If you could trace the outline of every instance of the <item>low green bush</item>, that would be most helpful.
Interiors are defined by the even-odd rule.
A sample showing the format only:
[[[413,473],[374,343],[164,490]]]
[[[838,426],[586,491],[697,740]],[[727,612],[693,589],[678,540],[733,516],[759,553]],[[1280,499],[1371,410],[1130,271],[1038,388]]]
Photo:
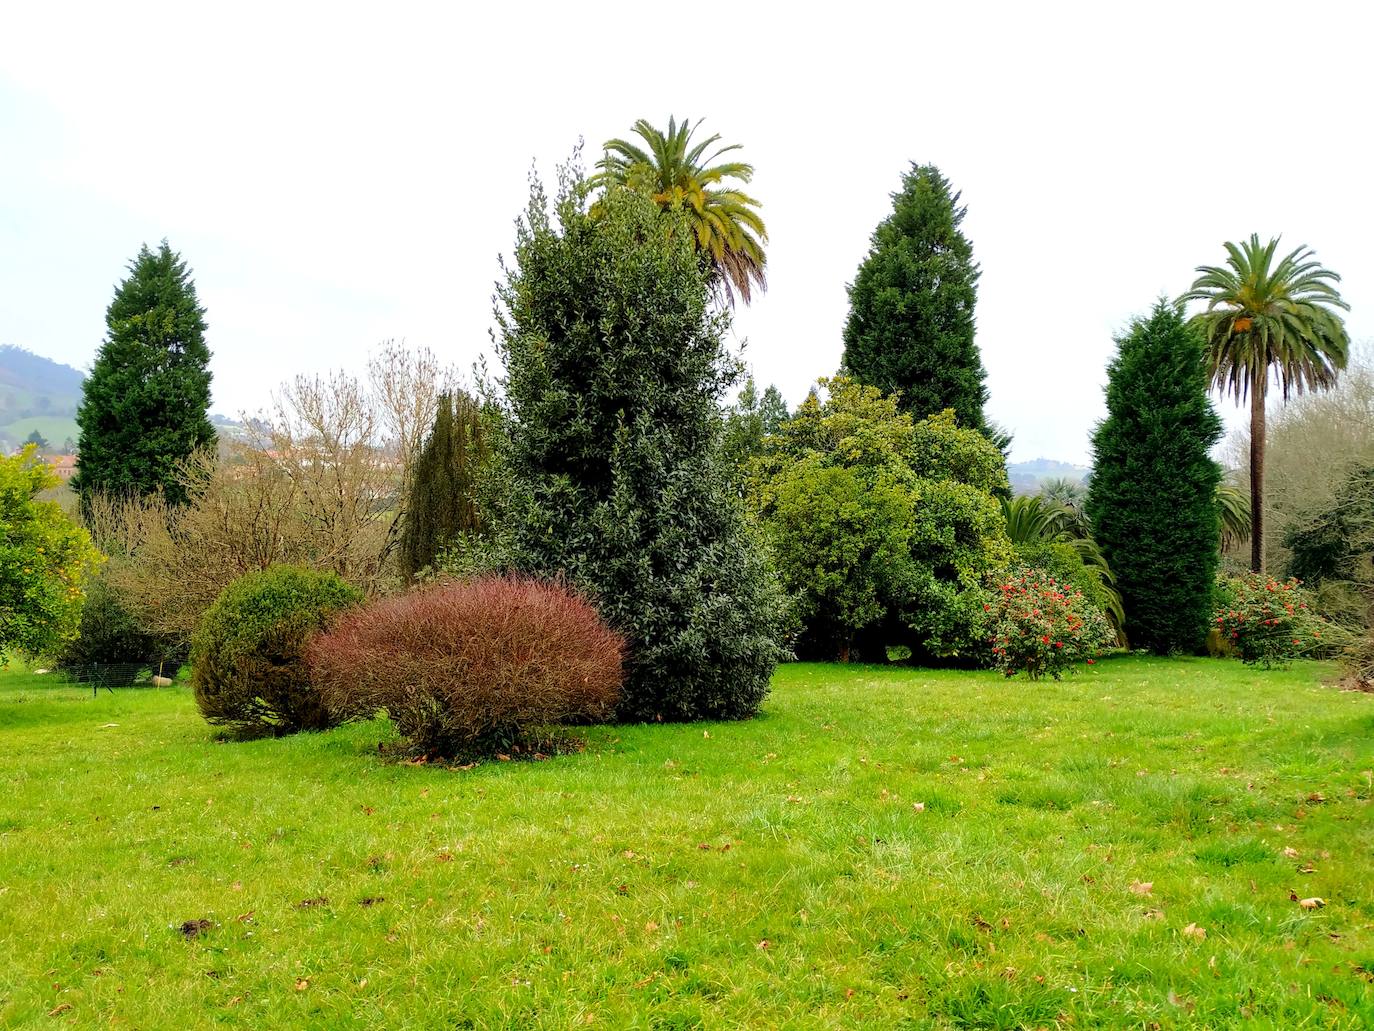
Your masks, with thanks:
[[[323,730],[364,714],[330,705],[313,686],[301,652],[309,636],[327,627],[333,615],[364,600],[363,593],[336,575],[292,566],[279,566],[246,575],[229,585],[206,613],[194,637],[191,654],[192,684],[199,709],[210,724],[225,726],[239,736],[279,735],[305,730]]]

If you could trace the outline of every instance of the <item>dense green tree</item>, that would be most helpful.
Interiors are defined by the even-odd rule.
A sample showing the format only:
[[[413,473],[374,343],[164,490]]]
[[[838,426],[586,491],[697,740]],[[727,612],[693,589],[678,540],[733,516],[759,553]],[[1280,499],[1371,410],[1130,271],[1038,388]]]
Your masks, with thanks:
[[[760,394],[752,376],[748,376],[735,403],[724,410],[722,422],[720,452],[730,476],[732,486],[737,493],[742,493],[752,460],[762,454],[765,439],[779,429],[789,416],[787,406],[778,388],[771,384]]]
[[[934,165],[913,165],[893,198],[893,211],[872,233],[871,247],[849,288],[851,310],[845,329],[843,367],[850,375],[885,392],[900,392],[902,409],[918,419],[952,408],[961,425],[988,432],[983,410],[986,399],[985,372],[974,337],[976,290],[980,273],[970,243],[960,228],[966,213],[958,194]]]
[[[567,170],[553,212],[537,183],[518,231],[514,263],[499,291],[500,346],[511,418],[508,448],[511,483],[504,526],[514,566],[539,575],[563,574],[594,598],[603,615],[630,643],[620,719],[642,720],[746,717],[757,711],[781,652],[784,600],[728,486],[717,446],[720,397],[738,377],[738,365],[723,348],[729,314],[711,309],[706,272],[698,261],[691,222],[635,190],[608,190],[591,215],[587,187],[575,170]]]
[[[49,446],[48,442],[36,428],[29,433],[22,443],[23,446],[32,445],[39,450],[46,450]]]
[[[688,223],[693,246],[708,273],[708,282],[733,303],[735,292],[748,304],[753,289],[766,289],[766,227],[758,212],[759,202],[735,186],[725,185],[730,179],[746,185],[752,178],[754,166],[738,160],[712,164],[718,157],[741,148],[739,144],[723,146],[706,155],[721,140],[718,134],[692,144],[692,138],[702,122],[677,121],[671,116],[666,133],[642,118],[632,127],[644,146],[619,138],[607,141],[593,183],[608,188],[627,186],[646,194],[663,209],[680,212]]]
[[[84,585],[100,559],[86,531],[73,523],[56,502],[39,500],[40,494],[58,485],[58,479],[29,446],[19,454],[0,458],[0,667],[6,661],[10,652],[16,650],[30,654],[47,654],[75,636],[80,620]]]
[[[86,504],[96,492],[119,496],[142,496],[162,492],[173,503],[184,503],[187,494],[177,472],[196,451],[212,446],[217,438],[207,415],[210,399],[209,351],[204,340],[206,325],[189,268],[164,240],[155,252],[144,246],[130,265],[128,276],[117,288],[106,315],[107,333],[85,385],[77,420],[80,430],[78,471],[73,483]]]
[[[1108,368],[1107,415],[1093,434],[1094,466],[1086,507],[1095,539],[1114,574],[1124,605],[1131,644],[1164,653],[1200,648],[1207,632],[1218,553],[1219,518],[1215,493],[1222,471],[1209,454],[1222,432],[1222,422],[1208,399],[1208,378],[1201,335],[1184,320],[1182,308],[1161,299],[1147,317],[1135,320],[1118,342],[1118,351]]]
[[[943,659],[972,654],[981,645],[985,578],[1011,561],[1011,552],[996,496],[1007,489],[1005,468],[997,448],[977,431],[959,427],[950,412],[917,423],[899,409],[897,398],[843,376],[820,381],[825,397],[814,391],[766,443],[764,455],[755,464],[750,496],[804,628],[797,650],[808,657],[887,661],[888,647],[907,648],[923,659]]]
[[[1368,604],[1374,601],[1374,463],[1355,460],[1330,497],[1315,501],[1306,513],[1287,527],[1284,542],[1289,552],[1287,573],[1315,587],[1330,584],[1345,585],[1357,591]]]
[[[403,570],[411,578],[425,568],[433,567],[445,549],[459,539],[482,533],[483,519],[478,494],[478,482],[489,457],[480,404],[464,392],[440,396],[434,423],[415,461],[408,493],[400,551]]]
[[[1202,300],[1207,307],[1193,318],[1207,339],[1209,370],[1215,386],[1242,401],[1248,396],[1250,403],[1250,530],[1252,571],[1265,571],[1264,479],[1266,438],[1266,401],[1270,378],[1276,375],[1286,402],[1292,393],[1332,388],[1346,365],[1350,339],[1337,309],[1350,309],[1334,286],[1341,278],[1315,261],[1313,252],[1304,244],[1275,262],[1278,237],[1263,245],[1255,233],[1242,246],[1227,242],[1227,266],[1199,266],[1199,276],[1181,301]]]

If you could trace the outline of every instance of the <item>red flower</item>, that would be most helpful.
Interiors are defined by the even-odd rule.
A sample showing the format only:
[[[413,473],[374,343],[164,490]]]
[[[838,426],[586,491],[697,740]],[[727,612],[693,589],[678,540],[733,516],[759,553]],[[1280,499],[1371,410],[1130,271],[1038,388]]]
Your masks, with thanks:
[[[1042,636],[1041,641],[1042,639],[1042,643],[1048,644],[1049,642],[1049,637],[1047,636]]]
[[[1091,658],[1086,659],[1086,663],[1090,665],[1095,664],[1095,660]]]

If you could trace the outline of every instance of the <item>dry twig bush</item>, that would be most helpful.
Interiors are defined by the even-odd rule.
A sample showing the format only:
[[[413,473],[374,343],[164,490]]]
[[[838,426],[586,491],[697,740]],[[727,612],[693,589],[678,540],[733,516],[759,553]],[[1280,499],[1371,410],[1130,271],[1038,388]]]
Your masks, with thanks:
[[[366,380],[343,373],[297,378],[280,388],[269,411],[247,420],[248,440],[225,443],[220,454],[202,454],[185,463],[180,474],[189,502],[179,507],[158,498],[93,498],[86,518],[94,539],[111,558],[105,577],[124,605],[144,629],[188,644],[201,618],[227,586],[243,575],[286,563],[332,572],[373,595],[399,584],[394,560],[403,519],[404,486],[443,389],[449,389],[456,376],[429,353],[387,343],[371,360]]]
[[[448,757],[508,749],[534,731],[560,724],[606,720],[613,711],[621,689],[625,639],[607,627],[589,602],[560,585],[514,576],[495,576],[464,582],[436,584],[374,602],[341,616],[331,629],[313,638],[305,648],[312,678],[329,706],[349,711],[385,709],[400,735],[421,754]]]

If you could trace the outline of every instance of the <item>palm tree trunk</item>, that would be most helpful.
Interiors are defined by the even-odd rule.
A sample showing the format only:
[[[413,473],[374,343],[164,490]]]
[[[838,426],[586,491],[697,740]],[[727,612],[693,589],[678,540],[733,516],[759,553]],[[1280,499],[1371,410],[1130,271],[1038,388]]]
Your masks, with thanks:
[[[1266,364],[1252,383],[1250,392],[1251,408],[1250,443],[1251,560],[1252,571],[1262,574],[1265,570],[1263,493],[1264,473],[1264,454],[1266,442],[1266,398],[1269,370]]]

